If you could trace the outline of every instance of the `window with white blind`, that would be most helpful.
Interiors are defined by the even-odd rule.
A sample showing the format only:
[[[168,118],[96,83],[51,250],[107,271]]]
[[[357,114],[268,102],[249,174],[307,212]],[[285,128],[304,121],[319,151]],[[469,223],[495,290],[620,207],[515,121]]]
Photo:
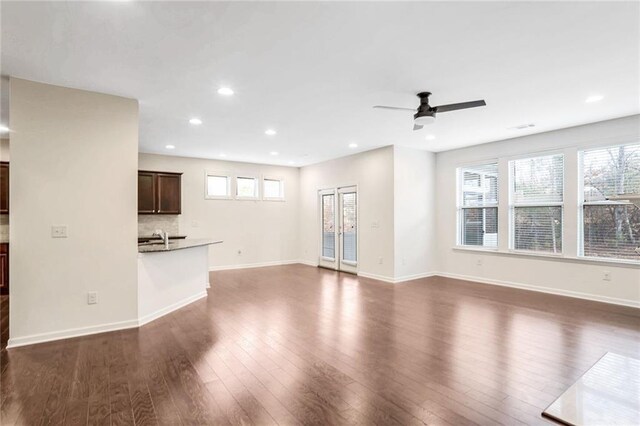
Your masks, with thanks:
[[[238,176],[236,179],[236,199],[241,199],[254,200],[258,198],[258,179],[254,177]]]
[[[640,209],[640,144],[632,144],[580,151],[580,163],[582,179],[581,209],[582,223],[580,254],[587,257],[597,257],[640,261]]]
[[[510,207],[511,221],[510,232],[511,248],[517,250],[553,253],[558,254],[562,253],[563,219],[564,158],[562,154],[555,154],[514,160],[509,163],[511,176],[510,185]]]
[[[284,200],[284,182],[282,179],[270,178],[265,177],[263,180],[263,199],[265,200],[280,201]]]
[[[205,198],[210,199],[231,199],[231,177],[223,173],[207,172],[206,175],[206,185]]]
[[[465,246],[475,246],[496,248],[498,241],[498,165],[496,161],[486,164],[458,168],[458,215],[459,229],[458,244]]]

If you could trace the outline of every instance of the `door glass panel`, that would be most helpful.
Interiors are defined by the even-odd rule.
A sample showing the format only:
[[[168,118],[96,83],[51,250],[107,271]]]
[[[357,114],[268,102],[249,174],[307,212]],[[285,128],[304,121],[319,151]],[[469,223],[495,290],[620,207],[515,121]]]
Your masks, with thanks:
[[[357,258],[357,226],[356,203],[356,193],[344,193],[342,196],[342,222],[343,236],[342,240],[343,244],[342,251],[342,259],[346,261],[356,262]]]
[[[322,195],[322,223],[323,231],[322,252],[322,256],[331,259],[335,258],[335,210],[334,206],[335,202],[335,198],[333,194]]]

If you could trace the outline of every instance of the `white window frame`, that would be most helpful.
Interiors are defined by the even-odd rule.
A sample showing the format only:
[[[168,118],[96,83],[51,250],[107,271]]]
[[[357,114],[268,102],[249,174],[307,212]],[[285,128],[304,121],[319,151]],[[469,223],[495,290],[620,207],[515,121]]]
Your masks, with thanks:
[[[555,257],[564,257],[565,251],[565,237],[564,202],[566,190],[566,160],[564,151],[544,151],[546,152],[529,153],[509,158],[508,161],[508,174],[509,196],[508,200],[509,216],[509,245],[508,250],[513,253],[528,254]],[[563,159],[563,166],[562,170],[563,174],[562,184],[563,198],[562,202],[534,203],[516,203],[514,200],[515,196],[514,192],[515,188],[514,163],[518,160],[532,159],[544,157],[556,156],[561,155]],[[515,249],[515,209],[518,207],[561,207],[561,219],[562,231],[560,236],[561,246],[561,251],[558,253],[544,251]]]
[[[267,201],[285,201],[285,182],[282,177],[270,176],[262,176],[261,182],[262,200]],[[277,197],[267,197],[265,194],[264,185],[266,180],[273,181],[278,181],[280,185],[281,195]]]
[[[253,175],[249,174],[237,174],[234,179],[235,185],[234,198],[237,200],[255,201],[260,199],[260,186],[261,180],[257,177]],[[238,196],[238,179],[253,179],[255,183],[254,196]]]
[[[456,188],[457,192],[456,197],[457,203],[457,220],[456,247],[478,250],[496,251],[499,249],[500,233],[500,195],[499,159],[491,159],[483,161],[460,165],[456,169]],[[497,202],[484,204],[481,206],[464,206],[463,198],[464,194],[462,170],[480,166],[489,165],[495,163],[497,171],[497,182],[496,193]],[[465,209],[483,209],[486,208],[497,208],[497,242],[495,247],[463,244],[463,217]]]
[[[589,151],[600,150],[630,145],[637,145],[639,141],[632,141],[630,142],[610,143],[603,145],[584,147],[578,148],[577,159],[578,182],[577,186],[578,204],[578,236],[577,257],[582,259],[601,262],[605,262],[629,264],[636,264],[640,262],[639,260],[624,259],[612,257],[592,256],[588,256],[584,254],[584,206],[600,206],[623,205],[627,205],[627,203],[619,201],[611,200],[584,202],[584,164],[583,157],[584,153]]]
[[[232,193],[233,187],[233,177],[230,173],[226,172],[212,171],[205,171],[204,178],[204,195],[205,199],[210,200],[229,200],[233,199]],[[225,177],[227,180],[227,196],[215,196],[209,195],[208,186],[208,177]]]

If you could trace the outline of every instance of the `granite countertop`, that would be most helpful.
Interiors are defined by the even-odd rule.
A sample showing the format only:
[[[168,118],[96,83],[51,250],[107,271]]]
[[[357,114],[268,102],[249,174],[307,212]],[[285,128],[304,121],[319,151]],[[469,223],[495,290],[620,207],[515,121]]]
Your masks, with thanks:
[[[172,251],[189,248],[222,243],[222,240],[204,239],[183,239],[179,240],[170,240],[168,250],[162,242],[144,243],[138,245],[138,253],[151,253]]]
[[[138,236],[138,242],[141,242],[155,240],[160,240],[162,239],[158,236]],[[187,235],[169,235],[169,240],[181,239],[185,239]]]

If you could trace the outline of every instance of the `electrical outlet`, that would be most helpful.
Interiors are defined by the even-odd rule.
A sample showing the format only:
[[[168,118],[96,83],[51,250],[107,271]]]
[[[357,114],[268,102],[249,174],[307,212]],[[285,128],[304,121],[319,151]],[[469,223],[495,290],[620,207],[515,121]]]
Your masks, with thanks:
[[[92,304],[97,304],[97,292],[88,292],[87,297],[87,304],[91,305]]]
[[[611,281],[611,272],[609,271],[603,271],[603,280],[606,281]]]
[[[54,238],[67,238],[67,226],[65,225],[53,225],[51,228],[51,237]]]
[[[477,267],[478,266],[482,266],[483,264],[483,260],[482,258],[478,258],[476,262]]]
[[[240,256],[242,255],[242,250],[240,249],[237,250],[237,255]]]
[[[199,226],[199,222],[194,220],[193,222],[192,220],[191,226],[194,228],[198,228]]]
[[[374,221],[373,223],[372,221],[371,228],[379,228],[379,223],[378,221]]]
[[[383,259],[384,258],[380,257],[378,259],[378,264],[383,264]]]

